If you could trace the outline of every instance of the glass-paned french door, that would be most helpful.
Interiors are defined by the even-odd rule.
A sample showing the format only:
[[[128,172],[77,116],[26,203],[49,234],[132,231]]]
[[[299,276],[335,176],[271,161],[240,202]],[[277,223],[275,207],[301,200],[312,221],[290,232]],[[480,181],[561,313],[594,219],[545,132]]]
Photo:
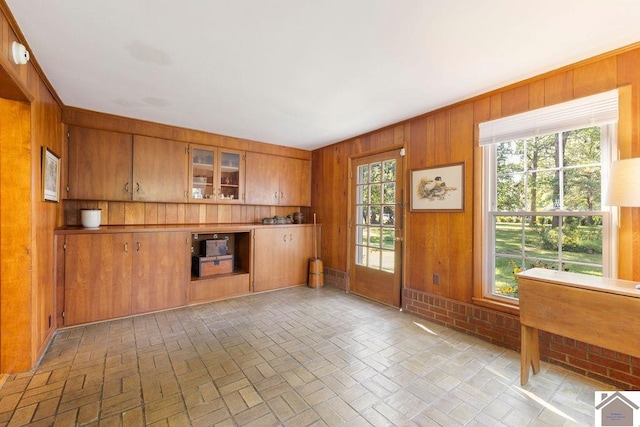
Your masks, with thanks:
[[[403,165],[399,150],[369,156],[352,160],[351,195],[351,272],[350,291],[389,305],[400,307],[402,245]]]
[[[363,164],[357,167],[356,234],[356,265],[392,272],[395,268],[394,256],[395,248],[396,196],[397,161],[392,159]]]

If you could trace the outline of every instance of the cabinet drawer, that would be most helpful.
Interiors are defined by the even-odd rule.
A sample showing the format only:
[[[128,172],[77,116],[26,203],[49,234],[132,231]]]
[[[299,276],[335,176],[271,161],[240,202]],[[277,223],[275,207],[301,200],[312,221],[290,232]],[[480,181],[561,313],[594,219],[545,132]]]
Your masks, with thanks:
[[[190,283],[189,299],[191,303],[196,303],[219,300],[243,295],[247,295],[251,293],[249,274],[234,274],[232,275],[214,276],[210,278],[196,279]]]

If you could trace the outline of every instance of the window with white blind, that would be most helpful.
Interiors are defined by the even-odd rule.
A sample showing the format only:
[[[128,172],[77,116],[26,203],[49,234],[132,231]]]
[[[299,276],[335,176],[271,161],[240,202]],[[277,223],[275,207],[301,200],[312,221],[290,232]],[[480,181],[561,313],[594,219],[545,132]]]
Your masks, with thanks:
[[[480,144],[483,149],[483,178],[484,291],[486,297],[516,302],[518,297],[516,273],[529,268],[538,267],[597,275],[609,276],[615,259],[615,230],[609,210],[602,203],[610,164],[616,151],[616,124],[618,116],[618,94],[615,90],[604,93],[479,124]]]

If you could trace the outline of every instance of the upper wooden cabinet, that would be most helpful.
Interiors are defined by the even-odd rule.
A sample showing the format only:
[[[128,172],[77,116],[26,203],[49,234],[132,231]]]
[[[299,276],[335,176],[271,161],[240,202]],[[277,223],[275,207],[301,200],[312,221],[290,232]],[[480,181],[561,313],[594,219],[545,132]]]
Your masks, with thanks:
[[[279,204],[289,206],[311,206],[311,162],[308,160],[289,158],[279,158],[281,170],[279,183],[280,189],[280,197]]]
[[[133,143],[133,200],[155,202],[186,202],[188,198],[188,145],[179,142],[135,135]]]
[[[245,174],[244,170],[245,156],[243,152],[193,144],[189,146],[190,158],[190,200],[194,202],[229,203],[244,203],[244,186]]]
[[[68,187],[67,198],[74,199],[105,200],[124,201],[131,200],[132,176],[132,135],[77,127],[69,127],[68,142]]]
[[[220,203],[237,203],[244,202],[245,195],[244,190],[245,170],[244,172],[245,154],[241,152],[223,149],[218,149],[217,180],[216,180],[218,188],[216,200]]]
[[[310,183],[310,162],[311,161],[250,152],[246,153],[246,194],[245,203],[259,205],[311,206]]]
[[[247,204],[260,205],[277,205],[279,200],[279,187],[280,165],[278,161],[278,157],[259,153],[247,152],[246,157],[246,196],[245,201]]]
[[[188,201],[188,145],[180,142],[78,127],[69,127],[68,193],[67,198],[72,199],[123,201],[183,202]]]
[[[68,199],[91,200],[185,203],[183,202],[297,206],[311,206],[311,161],[252,152],[245,152],[143,136],[70,126],[68,144]]]

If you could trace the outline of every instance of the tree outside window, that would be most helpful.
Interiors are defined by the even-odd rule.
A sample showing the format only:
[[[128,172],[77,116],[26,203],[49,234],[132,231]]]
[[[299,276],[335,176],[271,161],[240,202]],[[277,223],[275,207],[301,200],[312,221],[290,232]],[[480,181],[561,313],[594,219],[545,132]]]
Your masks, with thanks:
[[[356,264],[370,268],[393,272],[395,267],[394,257],[395,243],[396,211],[396,160],[386,160],[358,166],[356,190],[357,194],[356,215]]]
[[[493,295],[514,299],[519,298],[515,273],[534,267],[540,267],[596,275],[603,275],[603,227],[609,215],[601,210],[603,150],[608,150],[607,138],[602,137],[605,127],[596,126],[498,143],[487,147],[494,159],[495,172],[492,176],[492,191],[490,202],[493,210],[489,212],[490,228],[493,238]]]

